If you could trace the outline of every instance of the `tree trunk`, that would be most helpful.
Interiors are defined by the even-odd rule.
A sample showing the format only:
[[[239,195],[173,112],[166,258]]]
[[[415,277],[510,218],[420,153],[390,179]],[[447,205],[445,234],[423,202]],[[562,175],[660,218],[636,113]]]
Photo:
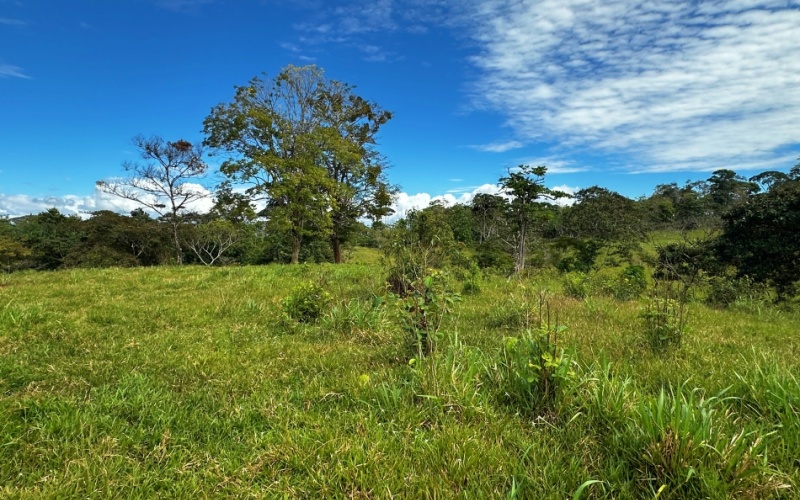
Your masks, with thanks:
[[[293,243],[292,249],[291,264],[299,264],[299,255],[301,240],[299,236],[293,234],[293,239],[292,243]]]
[[[333,253],[334,263],[338,264],[342,263],[341,244],[338,237],[335,235],[331,236],[331,241]]]
[[[527,240],[526,242],[527,226],[527,222],[523,221],[521,224],[520,234],[518,240],[518,246],[516,259],[515,266],[515,272],[519,273],[523,271],[525,266],[526,248]]]
[[[182,250],[178,234],[178,225],[173,223],[172,226],[176,255],[176,262],[178,265],[182,265]]]

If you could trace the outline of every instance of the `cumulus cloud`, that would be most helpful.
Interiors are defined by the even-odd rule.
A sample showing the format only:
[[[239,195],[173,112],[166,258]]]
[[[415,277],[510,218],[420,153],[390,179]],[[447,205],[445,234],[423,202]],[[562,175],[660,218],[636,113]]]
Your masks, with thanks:
[[[599,3],[582,0],[485,0],[472,2],[473,20],[469,30],[481,49],[472,61],[482,72],[473,89],[478,104],[503,112],[515,133],[523,140],[556,142],[563,145],[585,145],[600,151],[628,154],[639,171],[710,170],[723,167],[764,168],[794,157],[799,147],[796,122],[800,105],[800,2],[791,1],[751,0],[724,2],[605,0]]]
[[[433,202],[439,201],[446,206],[471,203],[477,194],[490,194],[508,197],[497,184],[483,184],[483,185],[471,188],[467,191],[457,190],[440,195],[431,195],[427,193],[410,194],[402,192],[395,195],[392,206],[395,212],[391,216],[384,218],[384,223],[392,223],[404,217],[412,210],[418,210],[426,208]],[[551,187],[551,189],[562,191],[572,195],[581,188],[564,185]],[[572,205],[572,198],[563,198],[553,202],[560,205]]]
[[[425,193],[410,194],[402,192],[395,195],[392,206],[394,210],[394,214],[384,219],[384,222],[391,223],[403,218],[409,211],[423,209],[427,207],[434,201],[439,201],[448,206],[458,203],[464,204],[471,202],[475,195],[480,193],[497,194],[501,192],[500,188],[495,184],[485,184],[474,188],[468,192],[464,192],[457,196],[452,193],[448,193],[441,195],[432,195]]]
[[[137,208],[145,208],[134,201],[126,199],[96,189],[89,195],[75,195],[53,196],[7,195],[0,193],[0,216],[14,217],[35,214],[54,208],[67,215],[78,215],[86,219],[92,212],[106,210],[127,214]],[[203,213],[208,212],[213,205],[213,201],[208,190],[201,185],[187,185],[187,187],[207,195],[188,206],[188,210]]]

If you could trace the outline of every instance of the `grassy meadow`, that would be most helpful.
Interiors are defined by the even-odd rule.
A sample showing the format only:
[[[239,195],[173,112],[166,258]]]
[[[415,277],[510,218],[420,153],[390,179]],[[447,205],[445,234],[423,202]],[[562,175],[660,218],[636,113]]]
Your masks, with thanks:
[[[623,301],[597,294],[580,300],[565,296],[558,275],[535,275],[523,281],[496,276],[481,277],[478,293],[464,294],[443,319],[433,354],[420,358],[402,325],[403,308],[385,294],[386,272],[370,252],[358,249],[351,264],[212,268],[180,267],[22,272],[0,277],[0,498],[245,497],[438,498],[800,498],[800,342],[798,313],[763,303],[746,303],[724,310],[690,302],[688,328],[680,346],[654,350],[647,340],[640,315],[646,299]],[[539,327],[549,314],[553,335],[548,341],[558,373],[540,401],[528,375],[543,358],[520,358],[516,344],[550,329]],[[330,295],[317,321],[298,322],[285,315],[283,302],[298,286],[316,282]]]

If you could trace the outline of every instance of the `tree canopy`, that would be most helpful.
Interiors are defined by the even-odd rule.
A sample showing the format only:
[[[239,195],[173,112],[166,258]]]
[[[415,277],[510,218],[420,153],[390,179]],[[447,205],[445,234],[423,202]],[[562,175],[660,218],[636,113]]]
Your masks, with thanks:
[[[341,262],[340,243],[345,240],[357,220],[362,217],[378,218],[388,214],[393,190],[384,178],[384,162],[375,148],[377,130],[391,118],[391,114],[354,93],[354,87],[341,82],[326,79],[321,69],[314,66],[287,66],[272,80],[252,79],[247,86],[237,87],[232,102],[214,107],[204,123],[206,144],[227,155],[220,170],[232,180],[248,184],[250,196],[266,200],[268,208],[267,216],[274,228],[289,233],[292,243],[292,262],[297,263],[303,238],[316,234],[330,238],[335,260]]]

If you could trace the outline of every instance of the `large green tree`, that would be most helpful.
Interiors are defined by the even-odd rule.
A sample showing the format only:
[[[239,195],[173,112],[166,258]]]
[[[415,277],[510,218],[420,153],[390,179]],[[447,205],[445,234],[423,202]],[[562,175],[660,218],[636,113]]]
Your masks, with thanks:
[[[708,198],[709,206],[717,213],[722,215],[733,207],[743,203],[753,194],[757,193],[760,189],[758,182],[750,181],[731,170],[722,169],[713,172],[711,176],[708,180]]]
[[[326,81],[317,99],[317,109],[322,124],[321,137],[322,162],[332,183],[331,231],[330,238],[335,263],[342,262],[341,246],[353,233],[360,218],[368,218],[374,221],[393,213],[390,207],[395,188],[389,185],[385,175],[385,162],[376,148],[376,135],[381,127],[392,118],[391,113],[382,109],[376,104],[354,94],[354,87],[338,81]]]
[[[638,207],[634,201],[615,192],[598,186],[593,186],[579,191],[574,195],[576,203],[567,210],[565,216],[565,223],[571,236],[594,239],[605,244],[611,242],[624,242],[641,239],[645,230]]]
[[[380,217],[389,213],[392,190],[383,177],[384,165],[374,146],[377,131],[392,116],[375,105],[355,95],[351,86],[326,79],[322,70],[314,66],[297,67],[287,66],[272,80],[252,79],[247,86],[237,87],[233,102],[215,106],[205,121],[206,143],[227,155],[220,170],[232,180],[249,184],[248,193],[267,201],[267,216],[272,226],[289,234],[292,241],[292,262],[297,264],[303,239],[312,235],[324,235],[330,239],[336,262],[341,260],[340,245],[349,235],[356,221],[362,217]]]
[[[234,181],[248,185],[247,193],[255,199],[265,200],[268,208],[266,212],[271,230],[288,233],[292,244],[291,263],[298,263],[302,240],[314,232],[326,234],[330,231],[331,185],[325,170],[321,165],[320,135],[322,126],[317,109],[317,100],[324,78],[321,71],[314,67],[300,68],[289,66],[269,82],[255,77],[245,86],[236,87],[233,102],[216,105],[204,122],[205,143],[227,155],[221,166],[221,172]]]
[[[27,216],[16,220],[16,229],[24,246],[31,250],[32,264],[35,268],[50,270],[68,266],[68,257],[75,252],[81,242],[83,235],[80,218],[76,215],[68,216],[61,214],[55,207],[34,216]]]
[[[800,239],[800,180],[789,180],[772,186],[766,193],[751,196],[747,202],[735,206],[723,216],[723,232],[716,244],[717,256],[724,262],[732,264],[736,267],[740,276],[748,276],[758,281],[771,283],[777,290],[779,299],[786,298],[796,291],[796,284],[800,278],[800,247],[797,243]]]

